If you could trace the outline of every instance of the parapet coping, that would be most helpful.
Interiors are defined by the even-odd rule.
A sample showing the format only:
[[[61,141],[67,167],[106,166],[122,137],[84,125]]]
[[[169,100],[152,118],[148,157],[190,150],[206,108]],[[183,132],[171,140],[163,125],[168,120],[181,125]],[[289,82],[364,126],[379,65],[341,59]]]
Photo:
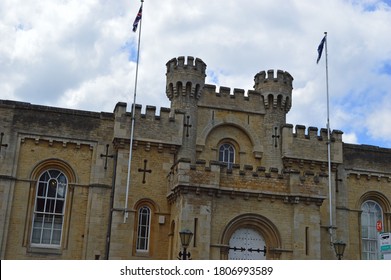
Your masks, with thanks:
[[[40,111],[58,113],[79,116],[84,116],[96,118],[113,118],[115,114],[107,112],[99,112],[83,110],[63,108],[51,106],[41,105],[37,105],[26,102],[15,101],[9,100],[0,100],[0,107],[10,107],[14,109],[19,109],[35,111]]]

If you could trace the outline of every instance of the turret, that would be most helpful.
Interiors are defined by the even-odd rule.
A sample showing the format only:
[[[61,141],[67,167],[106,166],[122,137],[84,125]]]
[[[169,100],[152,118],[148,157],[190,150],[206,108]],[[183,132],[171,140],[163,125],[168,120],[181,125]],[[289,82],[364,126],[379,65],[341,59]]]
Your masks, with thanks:
[[[281,158],[282,128],[286,123],[286,115],[290,110],[292,103],[292,87],[293,77],[287,72],[281,70],[277,70],[275,78],[274,74],[275,74],[274,70],[269,70],[266,72],[262,71],[255,75],[254,80],[255,82],[254,87],[255,91],[260,92],[264,102],[265,112],[262,129],[263,129],[265,138],[264,149],[269,151],[263,159],[263,164],[267,166],[272,166],[282,168],[283,166]]]
[[[265,108],[268,109],[269,108],[280,109],[287,113],[288,113],[290,109],[292,104],[291,100],[292,90],[292,85],[293,77],[287,72],[281,70],[277,70],[277,77],[274,77],[274,70],[267,70],[267,76],[265,71],[262,71],[256,74],[254,78],[255,83],[254,88],[256,91],[260,91],[264,99]]]
[[[196,156],[195,152],[196,148],[197,122],[197,111],[198,101],[205,83],[206,71],[206,64],[201,59],[188,56],[185,62],[185,57],[181,56],[182,57],[174,58],[167,62],[166,83],[166,92],[167,96],[171,102],[171,111],[179,110],[185,112],[183,124],[184,128],[183,133],[183,142],[181,147],[178,152],[178,158],[186,158],[194,162]]]
[[[182,57],[174,58],[167,62],[166,83],[166,92],[167,96],[172,103],[172,107],[178,107],[174,109],[180,109],[182,102],[177,102],[182,100],[184,96],[186,96],[185,101],[189,97],[199,99],[201,92],[201,90],[205,83],[206,72],[206,65],[200,58],[196,58],[194,62],[194,57],[188,56],[187,59],[187,63],[185,63],[185,57],[181,56]]]

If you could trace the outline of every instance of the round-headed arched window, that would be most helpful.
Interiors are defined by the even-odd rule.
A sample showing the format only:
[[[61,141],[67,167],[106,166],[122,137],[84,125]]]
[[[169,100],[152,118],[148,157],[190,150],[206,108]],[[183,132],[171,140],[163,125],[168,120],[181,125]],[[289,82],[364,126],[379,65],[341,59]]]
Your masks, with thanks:
[[[147,252],[149,249],[150,232],[151,216],[151,210],[148,206],[144,206],[138,209],[138,220],[137,235],[137,239],[136,250],[139,251]]]
[[[66,197],[68,184],[68,180],[64,173],[55,169],[50,169],[45,171],[41,174],[37,183],[36,193],[33,214],[31,243],[33,246],[60,247],[63,229]]]
[[[362,259],[366,260],[379,259],[380,257],[378,245],[378,233],[376,228],[376,224],[380,221],[383,225],[383,213],[382,209],[379,204],[371,200],[367,200],[362,204],[361,208],[362,212],[361,217],[361,227],[362,249]]]
[[[232,168],[232,166],[235,161],[235,151],[234,146],[228,143],[224,143],[220,145],[219,150],[219,161],[227,164],[228,166],[226,167],[231,168]]]

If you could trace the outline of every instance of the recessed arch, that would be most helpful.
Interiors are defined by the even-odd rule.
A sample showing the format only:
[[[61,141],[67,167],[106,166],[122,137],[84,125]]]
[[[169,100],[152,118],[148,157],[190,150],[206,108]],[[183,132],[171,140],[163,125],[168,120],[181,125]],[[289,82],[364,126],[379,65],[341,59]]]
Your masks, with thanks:
[[[30,178],[37,179],[45,170],[50,169],[58,169],[64,172],[67,176],[68,180],[70,184],[78,182],[77,181],[77,176],[74,170],[71,166],[71,165],[64,161],[60,159],[54,158],[50,158],[42,161],[37,164],[32,170],[30,174]]]
[[[186,94],[190,95],[192,90],[192,84],[190,81],[186,83]]]
[[[276,226],[267,218],[261,215],[249,213],[240,215],[231,220],[226,226],[222,233],[221,238],[221,244],[228,246],[232,235],[240,228],[248,228],[253,229],[260,233],[264,239],[267,248],[267,252],[266,254],[267,258],[278,258],[279,256],[274,249],[281,248],[282,243],[280,234]],[[221,252],[226,256],[221,256],[222,260],[227,258],[227,252]]]
[[[205,126],[203,130],[197,138],[197,146],[204,147],[209,136],[213,130],[222,126],[232,126],[237,128],[243,132],[249,139],[253,147],[253,153],[263,153],[263,147],[260,139],[258,135],[249,125],[234,118],[229,116],[224,120],[216,120],[212,122]]]
[[[157,243],[152,241],[155,240],[153,236],[157,226],[155,222],[157,218],[156,214],[159,212],[159,208],[156,202],[148,198],[142,198],[133,205],[134,215],[133,242],[133,254],[140,256],[153,256]]]
[[[77,175],[74,169],[70,164],[63,160],[56,158],[47,158],[37,163],[31,170],[29,175],[32,180],[30,186],[27,215],[28,219],[26,222],[25,233],[23,243],[31,252],[41,247],[47,250],[54,250],[58,253],[67,246],[68,241],[70,218],[72,210],[72,199],[74,190],[72,186],[78,182]],[[51,217],[54,222],[51,225],[52,232],[57,231],[59,235],[61,230],[60,242],[56,245],[43,243],[41,238],[37,238],[37,234],[45,231],[40,231],[40,227],[46,231],[47,226],[42,222]],[[44,201],[51,202],[54,208],[40,207]],[[49,187],[52,193],[57,193],[56,196],[50,195]],[[42,210],[45,209],[44,215]],[[55,188],[57,192],[53,192]]]
[[[380,205],[384,212],[391,212],[391,204],[388,198],[383,194],[377,191],[371,191],[364,193],[359,199],[356,205],[356,209],[361,209],[362,204],[366,201],[371,200],[375,201],[376,202]]]
[[[150,207],[153,212],[156,213],[160,212],[160,211],[159,207],[157,203],[151,199],[147,198],[145,198],[138,200],[133,206],[133,210],[137,211],[140,207],[145,206],[143,205]]]

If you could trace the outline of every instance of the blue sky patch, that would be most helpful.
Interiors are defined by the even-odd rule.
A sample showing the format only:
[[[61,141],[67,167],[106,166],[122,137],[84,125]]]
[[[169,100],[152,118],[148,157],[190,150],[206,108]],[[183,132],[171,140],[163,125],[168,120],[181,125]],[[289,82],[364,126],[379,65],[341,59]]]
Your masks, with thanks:
[[[121,51],[124,52],[126,52],[128,55],[128,61],[135,62],[137,62],[137,47],[135,46],[135,42],[132,40],[128,41],[126,41],[121,47]]]
[[[390,75],[391,77],[391,61],[385,61],[381,66],[378,71],[380,75],[381,74],[383,74]]]

